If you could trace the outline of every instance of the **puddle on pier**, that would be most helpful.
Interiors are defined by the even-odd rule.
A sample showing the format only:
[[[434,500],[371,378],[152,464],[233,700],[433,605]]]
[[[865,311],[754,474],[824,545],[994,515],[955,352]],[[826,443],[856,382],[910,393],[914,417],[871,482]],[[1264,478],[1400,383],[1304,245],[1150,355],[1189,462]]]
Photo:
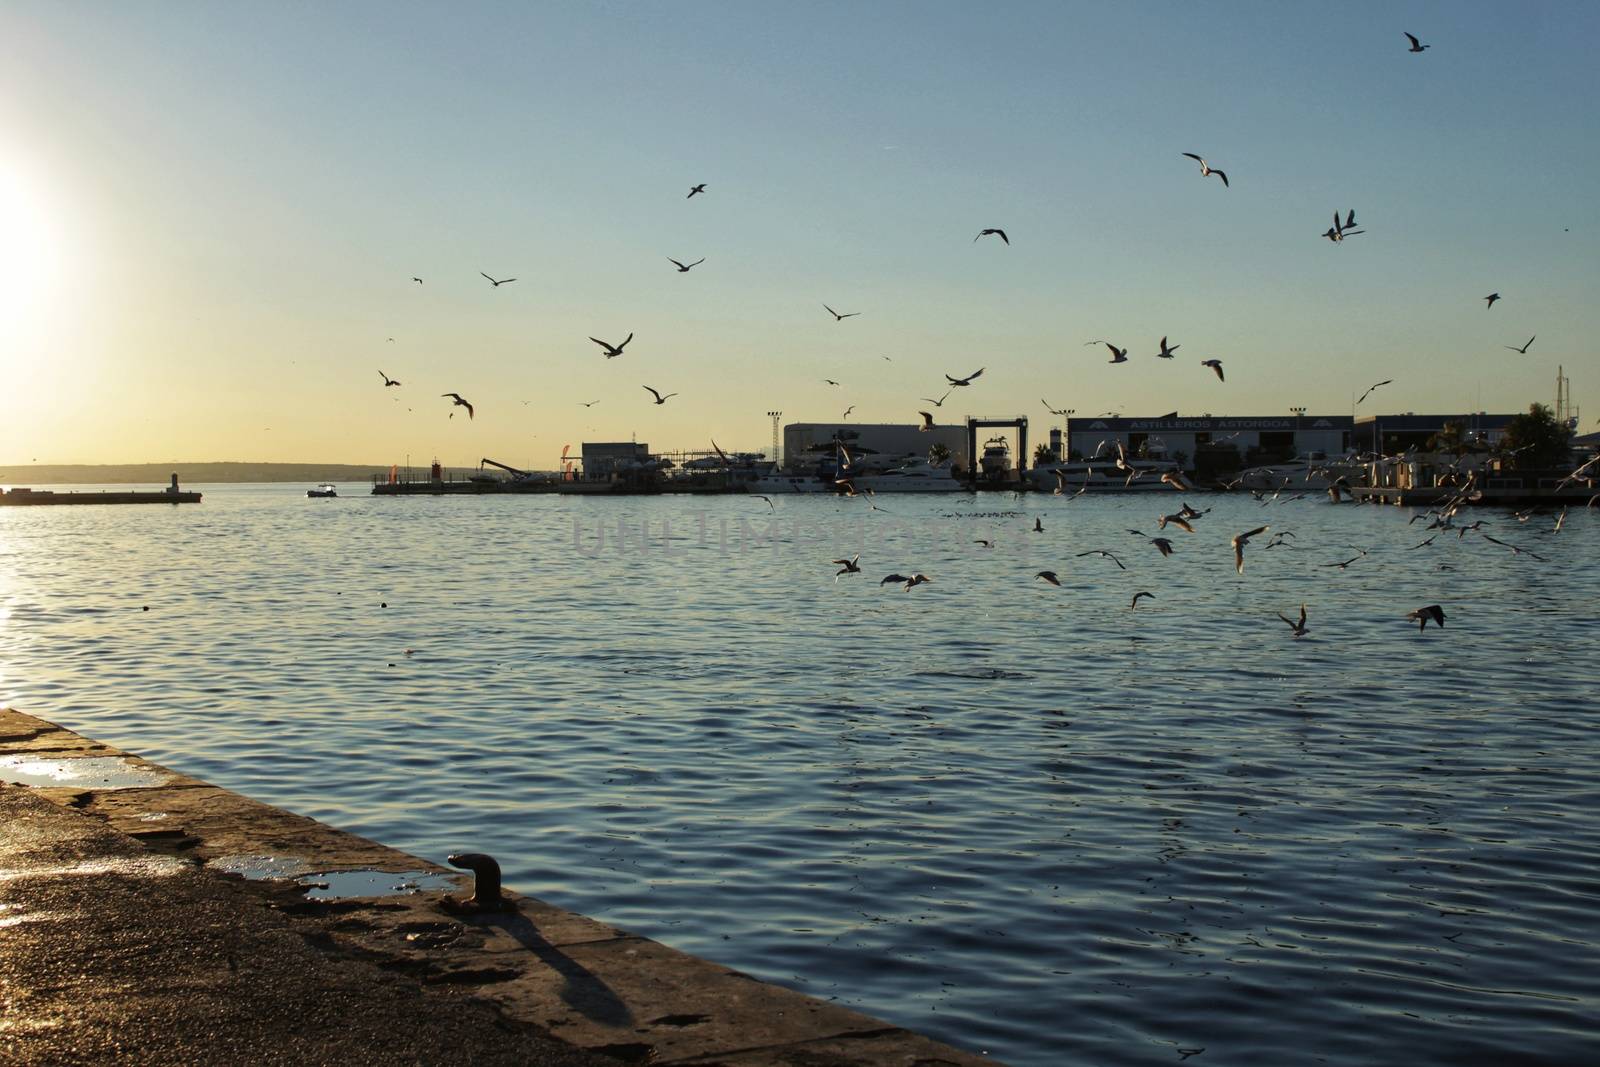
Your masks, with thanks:
[[[312,871],[304,861],[294,857],[263,855],[240,855],[217,858],[208,865],[212,868],[252,880],[293,879],[305,890],[308,899],[322,901],[417,894],[425,891],[457,888],[457,883],[452,876],[421,871],[394,872],[371,869],[326,871]]]
[[[170,776],[162,772],[147,768],[126,757],[117,756],[50,758],[27,756],[0,757],[0,782],[41,787],[81,787],[103,789],[146,788],[166,783]]]

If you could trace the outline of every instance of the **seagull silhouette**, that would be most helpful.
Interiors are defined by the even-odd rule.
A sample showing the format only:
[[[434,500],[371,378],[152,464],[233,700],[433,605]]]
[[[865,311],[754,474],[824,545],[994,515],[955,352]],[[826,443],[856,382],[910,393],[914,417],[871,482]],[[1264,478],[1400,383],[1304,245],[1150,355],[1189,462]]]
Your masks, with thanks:
[[[677,268],[678,272],[685,273],[689,271],[695,266],[699,265],[705,261],[704,257],[689,264],[685,264],[671,257],[667,257]]]
[[[1004,230],[996,228],[984,228],[974,239],[974,243],[983,236],[994,235],[999,236],[1003,242],[1009,245],[1009,239]]]
[[[590,336],[589,339],[603,348],[605,357],[609,359],[614,358],[621,355],[627,344],[630,343],[634,336],[631,332],[626,339],[619,344],[614,346],[597,338]]]
[[[1492,308],[1493,303],[1502,298],[1498,292],[1490,294],[1484,298],[1486,301],[1486,308]]]
[[[1290,628],[1294,637],[1298,638],[1303,636],[1309,631],[1306,622],[1307,616],[1306,605],[1301,604],[1298,622],[1291,620],[1280,612],[1278,615]]]
[[[661,405],[665,404],[667,400],[679,394],[675,392],[663,395],[656,390],[648,386],[642,386],[655,397],[654,404]]]
[[[1418,608],[1408,613],[1407,618],[1418,621],[1420,630],[1425,630],[1428,620],[1433,620],[1440,629],[1444,626],[1445,615],[1440,605],[1435,604]]]
[[[861,313],[839,313],[826,304],[823,304],[824,308],[834,317],[836,321],[841,321],[846,318],[858,316]]]
[[[1049,403],[1041,398],[1041,402],[1046,408],[1048,412],[1054,415],[1064,417],[1068,415],[1068,409],[1056,409],[1050,406]]]
[[[1536,334],[1523,346],[1519,348],[1512,346],[1502,346],[1508,349],[1519,352],[1521,354],[1526,354],[1528,349],[1536,338]]]
[[[950,396],[950,390],[946,390],[948,391],[940,398],[936,400],[932,398],[919,398],[931,404],[937,408],[942,406],[943,402]]]
[[[1408,32],[1402,31],[1404,35],[1408,38],[1410,45],[1409,52],[1414,53],[1419,53],[1432,46],[1420,44],[1418,38]]]
[[[1388,384],[1392,384],[1392,380],[1385,380],[1374,384],[1367,389],[1357,401],[1358,404],[1364,401],[1375,389]]]
[[[424,283],[422,278],[413,276],[411,280],[420,285]]]
[[[1036,573],[1035,578],[1043,580],[1054,586],[1060,586],[1061,584],[1055,571],[1045,570]]]
[[[390,379],[380,368],[379,372],[381,377],[383,377],[385,387],[396,386],[400,386],[402,383],[398,380]]]
[[[1114,364],[1128,362],[1128,349],[1124,348],[1120,348],[1109,342],[1103,342],[1112,354],[1111,358],[1108,362]]]
[[[1136,609],[1138,603],[1141,598],[1146,598],[1155,599],[1154,594],[1147,591],[1140,591],[1135,593],[1130,604],[1130,610]]]
[[[704,182],[693,186],[691,188],[686,199],[691,198],[697,194],[704,193],[706,186]]]
[[[1214,174],[1221,179],[1225,187],[1228,187],[1229,183],[1226,175],[1223,171],[1210,167],[1207,161],[1200,156],[1193,153],[1185,152],[1181,154],[1195,160],[1199,163],[1200,171],[1203,177]]]
[[[923,417],[923,425],[918,428],[920,432],[927,432],[932,430],[934,426],[933,415],[928,412],[920,411],[917,413]]]
[[[473,405],[457,393],[451,392],[440,395],[443,397],[448,397],[453,398],[453,402],[455,406],[461,406],[466,408],[470,419],[475,417]],[[451,414],[452,418],[454,413],[452,410]]]
[[[944,375],[950,383],[952,387],[962,387],[969,386],[973,380],[982,375],[986,368],[981,368],[966,377],[959,379],[946,374]]]
[[[841,569],[836,574],[836,583],[840,576],[849,573],[860,573],[861,569],[858,564],[859,558],[859,553],[849,559],[834,559],[832,563],[841,565]]]
[[[1225,381],[1221,360],[1215,359],[1201,360],[1201,365],[1210,367],[1213,370],[1220,381]]]
[[[1163,336],[1160,342],[1160,349],[1157,354],[1159,358],[1163,358],[1170,359],[1175,358],[1173,354],[1182,345],[1174,345],[1169,347],[1167,337]]]
[[[479,272],[482,276],[489,280],[494,287],[498,287],[501,285],[516,281],[516,278],[510,278],[497,280],[483,272]]]
[[[1105,550],[1089,550],[1075,554],[1080,558],[1085,556],[1094,555],[1102,556],[1111,560],[1122,570],[1127,570],[1117,556],[1110,552]]]

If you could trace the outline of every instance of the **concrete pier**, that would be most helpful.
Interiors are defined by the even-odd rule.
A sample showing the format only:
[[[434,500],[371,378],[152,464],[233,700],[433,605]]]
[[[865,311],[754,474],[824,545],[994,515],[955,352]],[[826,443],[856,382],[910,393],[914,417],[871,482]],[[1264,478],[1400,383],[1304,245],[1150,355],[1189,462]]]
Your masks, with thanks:
[[[560,1067],[611,1063],[941,1067],[995,1062],[841,1007],[765,982],[509,890],[513,911],[464,913],[445,900],[469,895],[470,876],[162,768],[36,718],[0,708],[0,1061],[99,1063],[118,1057],[150,1062],[530,1063]],[[347,872],[382,872],[371,895],[319,900],[312,896]],[[224,871],[274,872],[279,877],[248,881]]]

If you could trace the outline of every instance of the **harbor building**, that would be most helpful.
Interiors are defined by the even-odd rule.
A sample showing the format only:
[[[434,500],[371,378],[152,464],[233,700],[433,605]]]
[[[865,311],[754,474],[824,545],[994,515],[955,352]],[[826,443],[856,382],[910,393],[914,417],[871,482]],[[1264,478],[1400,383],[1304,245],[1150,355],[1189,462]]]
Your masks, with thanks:
[[[1394,454],[1413,448],[1420,451],[1425,450],[1436,435],[1451,436],[1457,428],[1462,445],[1478,445],[1492,449],[1498,446],[1508,425],[1517,416],[1510,414],[1491,414],[1480,412],[1463,414],[1418,414],[1412,413],[1364,416],[1354,420],[1353,447],[1363,452]],[[1454,428],[1447,435],[1446,427]]]
[[[909,459],[926,459],[932,445],[943,444],[948,450],[952,464],[963,469],[969,467],[966,424],[935,424],[931,430],[923,431],[919,424],[856,424],[842,423],[790,423],[783,427],[783,462],[786,470],[806,471],[835,456],[837,441],[842,441],[853,456],[869,458],[874,465],[895,466]]]
[[[660,465],[656,457],[652,456],[647,444],[632,442],[584,442],[581,447],[582,472],[585,479],[608,479],[613,476],[649,469],[658,469]]]
[[[1354,419],[1348,416],[1293,413],[1286,416],[1217,416],[1181,417],[1174,413],[1157,417],[1104,416],[1068,419],[1066,434],[1052,429],[1049,448],[1063,460],[1113,454],[1120,443],[1129,456],[1164,459],[1202,475],[1314,455],[1339,456],[1351,450]],[[1069,455],[1059,456],[1064,438]]]

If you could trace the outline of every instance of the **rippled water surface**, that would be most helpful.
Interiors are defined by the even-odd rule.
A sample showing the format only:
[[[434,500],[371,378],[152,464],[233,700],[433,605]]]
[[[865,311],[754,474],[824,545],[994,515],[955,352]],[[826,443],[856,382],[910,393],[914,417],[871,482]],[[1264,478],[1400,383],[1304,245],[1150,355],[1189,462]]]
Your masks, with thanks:
[[[738,497],[369,499],[306,500],[303,486],[211,486],[200,506],[0,509],[0,700],[191,774],[437,860],[457,849],[495,853],[510,885],[721,962],[1017,1064],[1592,1062],[1600,1029],[1600,766],[1595,695],[1600,681],[1600,511],[1516,520],[1487,510],[1490,531],[1546,560],[1447,532],[1430,545],[1409,511],[1205,495],[1190,501],[1211,510],[1165,559],[1141,538],[1180,497],[952,496],[854,500]],[[1228,538],[1261,523],[1296,534],[1291,548],[1251,541],[1244,576],[1235,574]],[[1421,633],[1405,612],[1440,602],[1448,623]],[[1311,634],[1297,641],[1276,617],[1306,602]],[[934,578],[910,592],[877,581],[894,570]],[[830,559],[859,553],[865,573],[835,580]],[[1062,588],[1032,578],[1049,567]]]

